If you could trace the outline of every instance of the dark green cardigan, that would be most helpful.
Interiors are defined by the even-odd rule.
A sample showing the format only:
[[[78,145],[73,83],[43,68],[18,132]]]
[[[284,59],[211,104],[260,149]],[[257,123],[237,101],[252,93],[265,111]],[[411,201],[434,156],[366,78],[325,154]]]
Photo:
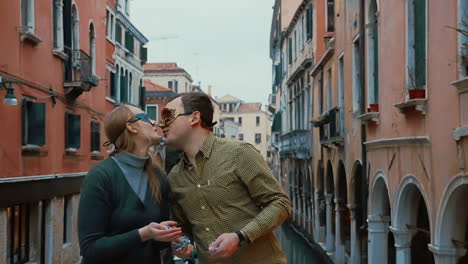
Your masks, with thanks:
[[[160,204],[156,204],[153,200],[149,185],[148,187],[144,204],[138,197],[129,184],[115,161],[108,158],[92,168],[84,179],[81,189],[78,217],[78,231],[81,254],[83,258],[83,264],[98,264],[115,263],[122,264],[126,263],[153,264],[160,263],[160,250],[168,246],[168,244],[150,240],[142,243],[137,229],[145,226],[151,222],[160,222],[169,220],[168,187],[165,176],[160,176],[162,200]],[[164,175],[163,171],[158,171],[157,175]]]

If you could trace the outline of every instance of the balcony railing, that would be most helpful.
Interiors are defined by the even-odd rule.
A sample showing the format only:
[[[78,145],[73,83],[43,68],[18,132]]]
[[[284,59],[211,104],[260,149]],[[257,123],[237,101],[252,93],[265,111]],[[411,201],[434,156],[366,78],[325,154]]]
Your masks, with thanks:
[[[311,154],[311,134],[310,130],[295,130],[285,134],[281,136],[280,153],[283,156],[294,156],[297,158],[309,158]]]
[[[339,108],[335,107],[324,113],[320,117],[315,120],[313,120],[314,126],[319,128],[319,132],[320,142],[323,145],[331,146],[332,145],[343,145],[344,142],[342,128],[340,124],[342,123],[341,116],[342,112]]]
[[[73,50],[69,48],[65,47],[65,53],[68,57],[65,63],[65,68],[64,85],[67,91],[67,97],[73,99],[80,95],[84,91],[89,91],[93,86],[97,86],[99,82],[98,78],[93,74],[92,69],[92,58],[82,50]]]

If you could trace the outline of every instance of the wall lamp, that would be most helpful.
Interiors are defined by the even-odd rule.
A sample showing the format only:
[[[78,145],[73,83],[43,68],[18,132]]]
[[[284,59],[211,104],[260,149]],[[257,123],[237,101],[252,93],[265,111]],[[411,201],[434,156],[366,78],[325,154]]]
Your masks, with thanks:
[[[0,90],[2,89],[6,89],[7,91],[7,92],[4,98],[4,104],[9,105],[17,105],[17,99],[14,94],[13,80],[9,79],[8,79],[4,81],[2,76],[0,76]],[[8,88],[7,86],[8,84]]]

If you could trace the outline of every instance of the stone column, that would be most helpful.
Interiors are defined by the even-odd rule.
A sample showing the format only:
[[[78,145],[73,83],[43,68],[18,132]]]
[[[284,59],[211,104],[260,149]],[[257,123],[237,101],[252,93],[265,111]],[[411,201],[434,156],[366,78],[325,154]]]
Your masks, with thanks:
[[[56,35],[57,33],[57,40],[56,38],[57,44],[57,49],[61,51],[65,50],[64,49],[64,39],[63,20],[63,4],[62,0],[57,0],[53,3],[56,5],[56,11],[57,25],[57,29]]]
[[[357,223],[356,214],[356,209],[355,205],[349,204],[347,205],[350,211],[351,233],[351,239],[350,243],[351,251],[351,264],[359,264],[360,262],[360,243],[359,239]]]
[[[342,228],[341,223],[341,218],[343,217],[343,213],[344,209],[342,203],[342,199],[335,199],[335,252],[335,262],[336,264],[340,264],[344,263],[345,259],[344,242],[342,241],[341,232]]]
[[[327,193],[326,195],[325,193],[326,207],[326,247],[327,253],[332,254],[333,254],[334,250],[335,250],[334,246],[335,242],[334,240],[334,236],[332,233],[332,226],[334,222],[332,218],[332,210],[335,208],[332,208],[332,204],[333,194],[331,193]]]
[[[395,240],[396,256],[396,263],[399,264],[404,264],[411,263],[411,240],[413,233],[409,230],[404,230],[398,229],[394,227],[389,227],[392,232],[394,235]]]
[[[388,257],[388,229],[390,220],[388,216],[372,215],[368,215],[368,233],[369,237],[368,248],[368,263],[370,264],[379,263],[383,264],[387,263]]]
[[[440,264],[457,264],[459,258],[465,255],[466,254],[466,250],[461,248],[456,248],[452,246],[444,246],[446,247],[429,244],[428,246],[430,251],[434,254],[435,263]]]
[[[325,238],[323,230],[320,225],[320,199],[319,201],[320,195],[320,191],[318,190],[316,190],[314,194],[315,196],[315,221],[314,235],[316,239],[319,244],[323,245],[324,239]]]
[[[9,228],[7,210],[6,208],[0,208],[0,263],[8,263],[8,251],[9,253],[8,232]]]

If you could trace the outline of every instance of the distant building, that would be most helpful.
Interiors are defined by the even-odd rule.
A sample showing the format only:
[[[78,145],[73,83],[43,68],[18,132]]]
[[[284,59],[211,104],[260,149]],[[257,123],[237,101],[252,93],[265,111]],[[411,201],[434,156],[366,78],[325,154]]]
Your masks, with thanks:
[[[144,66],[144,70],[145,78],[157,84],[168,87],[175,93],[192,92],[192,83],[193,81],[190,75],[185,69],[178,67],[176,63],[149,63]]]
[[[220,132],[220,136],[226,138],[243,141],[251,144],[257,148],[267,162],[270,160],[270,153],[268,148],[271,132],[271,123],[269,114],[261,109],[261,103],[244,103],[239,99],[229,95],[224,96],[224,97],[217,99],[221,112],[220,118],[221,122]],[[237,129],[237,133],[233,134]]]

